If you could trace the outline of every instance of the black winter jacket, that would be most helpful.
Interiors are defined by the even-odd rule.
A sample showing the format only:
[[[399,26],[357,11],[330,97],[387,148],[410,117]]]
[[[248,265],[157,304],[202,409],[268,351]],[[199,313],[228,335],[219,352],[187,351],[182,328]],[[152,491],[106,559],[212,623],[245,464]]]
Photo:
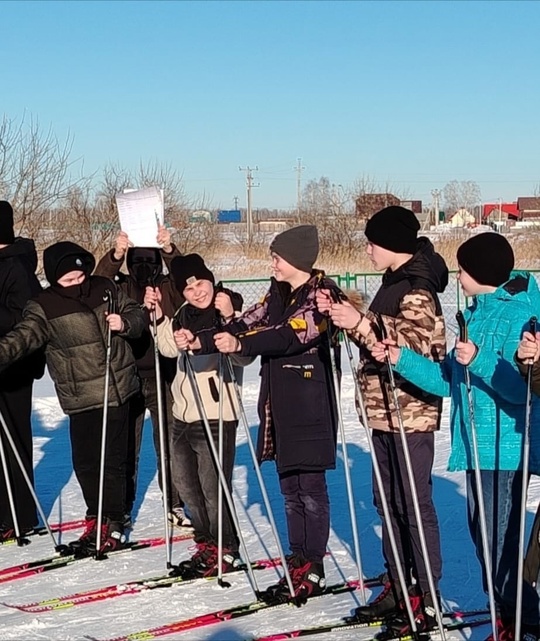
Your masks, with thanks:
[[[34,241],[27,238],[17,237],[14,243],[0,249],[0,337],[6,335],[22,318],[23,310],[28,300],[41,292],[42,288],[35,274],[37,263],[37,256]],[[44,353],[40,351],[10,366],[0,374],[0,389],[12,391],[31,384],[33,380],[43,376],[45,364]]]
[[[105,319],[107,307],[104,297],[106,289],[112,290],[117,300],[117,311],[125,324],[123,333],[112,332],[109,391],[109,404],[114,407],[124,403],[140,388],[133,354],[126,338],[139,336],[144,328],[144,318],[138,305],[126,296],[108,279],[91,275],[82,285],[65,288],[56,285],[46,289],[26,305],[22,319],[0,342],[0,369],[5,368],[8,364],[44,347],[48,369],[55,386],[61,407],[68,415],[103,407],[106,364],[108,326]]]
[[[317,287],[339,291],[335,282],[325,278],[323,273],[314,271],[309,281],[293,292],[289,286],[272,278],[270,288],[263,301],[247,310],[239,319],[227,325],[225,329],[239,338],[241,345],[240,356],[261,356],[261,384],[258,408],[260,421],[258,441],[258,455],[261,461],[275,458],[279,473],[296,470],[305,471],[320,471],[335,468],[337,419],[327,326],[328,318],[318,312],[315,301]]]

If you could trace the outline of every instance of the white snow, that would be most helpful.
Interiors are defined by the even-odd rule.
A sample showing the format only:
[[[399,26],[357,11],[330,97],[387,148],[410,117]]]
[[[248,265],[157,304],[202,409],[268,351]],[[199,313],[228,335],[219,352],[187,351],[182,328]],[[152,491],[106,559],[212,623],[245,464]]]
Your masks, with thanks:
[[[57,639],[80,639],[87,635],[100,639],[118,636],[251,601],[253,597],[247,577],[243,575],[226,576],[232,587],[223,589],[211,581],[148,591],[37,615],[0,605],[1,638],[28,640]],[[486,599],[481,589],[479,566],[467,530],[463,474],[445,472],[449,450],[448,407],[446,403],[442,428],[437,436],[434,478],[434,496],[441,526],[444,574],[441,586],[445,606],[466,609],[485,607]],[[39,496],[52,523],[84,517],[84,507],[80,490],[72,472],[67,420],[59,408],[50,380],[46,377],[35,385],[34,419],[36,482]],[[21,580],[0,584],[0,601],[12,604],[21,604],[65,595],[83,590],[166,573],[164,546],[151,549],[126,553],[104,561],[86,560],[65,568]],[[383,571],[379,520],[372,505],[370,461],[363,430],[359,423],[355,409],[352,377],[348,371],[343,378],[342,404],[356,504],[364,574],[370,577]],[[300,609],[290,606],[265,611],[236,620],[165,637],[171,639],[239,640],[332,620],[348,614],[359,602],[360,594],[317,598]],[[238,512],[251,559],[277,554],[243,431],[240,425],[234,481]],[[352,541],[341,456],[338,469],[327,474],[331,497],[332,525],[326,569],[328,584],[355,577],[355,564],[351,555]],[[150,424],[147,420],[140,470],[138,496],[132,539],[163,536],[163,519],[160,493],[156,480],[155,463]],[[50,555],[53,547],[48,537],[34,537],[31,544],[23,548],[13,545],[0,547],[0,568]],[[246,373],[243,396],[253,439],[256,434],[257,415],[258,365],[253,363]],[[262,467],[283,544],[286,549],[286,527],[273,464],[267,463]],[[314,637],[321,639],[369,639],[376,629],[346,631]],[[532,519],[540,494],[539,480],[533,479],[529,495],[529,525]],[[277,579],[278,571],[268,570],[254,573],[259,586],[264,587]],[[487,626],[463,633],[453,633],[452,637],[482,639],[490,632]],[[174,545],[172,558],[175,562],[189,555],[190,541]],[[63,542],[75,537],[77,533],[69,532],[63,535]]]

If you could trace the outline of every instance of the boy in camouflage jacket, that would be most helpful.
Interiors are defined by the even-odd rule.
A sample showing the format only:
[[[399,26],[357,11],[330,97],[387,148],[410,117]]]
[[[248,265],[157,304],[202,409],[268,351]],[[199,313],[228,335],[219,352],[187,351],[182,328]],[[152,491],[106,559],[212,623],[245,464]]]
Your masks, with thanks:
[[[391,523],[385,523],[377,484],[373,481],[374,502],[383,523],[382,545],[388,576],[383,592],[371,603],[357,609],[356,614],[361,621],[393,617],[396,627],[407,626],[408,619],[403,619],[404,604],[398,580],[397,568],[388,537],[388,527],[393,528],[402,567],[409,585],[419,596],[412,602],[418,628],[434,624],[434,618],[425,612],[432,604],[425,561],[423,557],[395,408],[386,365],[378,363],[371,355],[371,349],[378,339],[375,320],[383,322],[387,334],[399,344],[438,362],[444,358],[446,349],[445,327],[438,295],[448,284],[448,271],[443,259],[435,253],[431,242],[425,238],[416,239],[419,223],[414,213],[401,207],[392,206],[379,211],[367,223],[365,233],[368,241],[367,252],[376,271],[385,271],[381,286],[366,313],[358,310],[348,301],[335,303],[322,291],[318,297],[319,309],[329,314],[334,324],[345,329],[360,351],[358,377],[364,398],[370,427],[373,431],[374,450],[380,469],[389,507]],[[434,454],[434,432],[439,429],[442,407],[442,400],[396,376],[397,392],[411,458],[422,519],[435,585],[440,581],[442,568],[438,520],[432,500],[432,484],[431,477]]]

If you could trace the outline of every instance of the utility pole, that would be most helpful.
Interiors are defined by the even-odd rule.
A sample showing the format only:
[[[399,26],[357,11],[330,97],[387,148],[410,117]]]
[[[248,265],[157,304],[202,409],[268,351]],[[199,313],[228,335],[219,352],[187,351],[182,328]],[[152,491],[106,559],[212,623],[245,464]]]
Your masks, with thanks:
[[[233,201],[234,199],[234,209],[237,210],[238,210],[238,200],[239,200],[238,196],[234,196]]]
[[[293,168],[297,173],[297,214],[300,215],[301,201],[301,181],[302,171],[306,169],[302,164],[302,159],[298,157],[297,161],[297,165]]]
[[[430,192],[431,193],[433,197],[434,209],[435,223],[436,228],[439,224],[439,198],[441,194],[441,190],[435,189]]]
[[[258,171],[258,165],[253,168],[248,166],[245,168],[239,167],[240,171],[246,171],[247,202],[247,216],[246,220],[247,224],[247,241],[249,245],[252,242],[253,232],[252,205],[251,200],[251,191],[253,187],[258,187],[260,183],[254,184],[253,179],[252,171]]]

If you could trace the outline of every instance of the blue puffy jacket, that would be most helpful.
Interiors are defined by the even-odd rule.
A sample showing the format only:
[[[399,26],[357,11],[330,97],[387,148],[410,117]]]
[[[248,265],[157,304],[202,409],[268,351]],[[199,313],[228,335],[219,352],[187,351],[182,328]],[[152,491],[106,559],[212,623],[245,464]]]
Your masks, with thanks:
[[[512,272],[511,279],[492,293],[475,296],[473,304],[463,312],[468,325],[469,338],[478,346],[478,353],[470,365],[474,412],[481,470],[517,470],[521,468],[526,399],[526,384],[513,359],[523,331],[528,328],[530,317],[540,313],[540,292],[533,276],[526,272]],[[468,403],[463,367],[456,361],[453,348],[442,363],[435,363],[406,348],[402,348],[395,370],[402,376],[428,392],[441,396],[451,396],[451,424],[452,446],[448,469],[452,471],[474,469]],[[540,398],[534,396],[531,418],[531,441],[530,472],[540,474]]]

